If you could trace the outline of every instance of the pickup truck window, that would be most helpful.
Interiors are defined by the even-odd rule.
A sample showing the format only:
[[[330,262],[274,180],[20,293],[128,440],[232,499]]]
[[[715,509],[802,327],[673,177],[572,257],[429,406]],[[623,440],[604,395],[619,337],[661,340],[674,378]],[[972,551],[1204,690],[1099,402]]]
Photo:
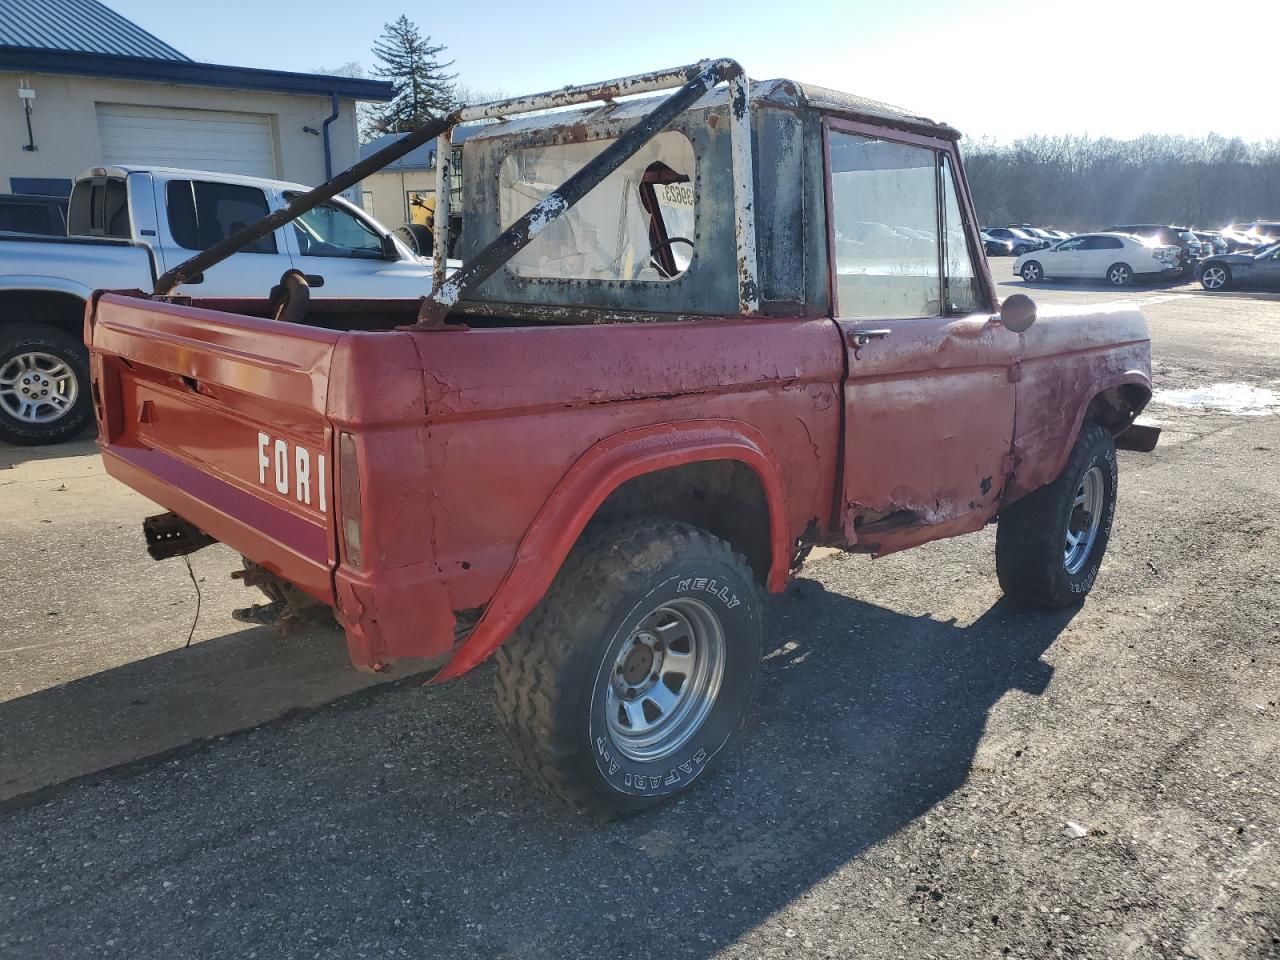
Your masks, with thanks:
[[[945,264],[946,300],[948,313],[966,313],[975,312],[987,306],[982,286],[979,282],[975,268],[962,213],[950,158],[944,153],[942,171],[946,253]]]
[[[937,181],[937,155],[933,150],[855,134],[830,132],[831,195],[838,316],[874,319],[914,318],[940,315],[941,301]]]
[[[317,257],[381,259],[385,256],[384,239],[367,223],[336,204],[323,203],[295,219],[293,225],[301,255]],[[301,194],[293,192],[286,194],[286,200],[291,201]]]
[[[506,268],[518,277],[536,279],[622,281],[664,281],[679,277],[692,262],[696,237],[695,156],[691,142],[682,133],[668,131],[658,135],[563,216],[551,222],[534,240],[507,263]],[[512,153],[503,160],[499,176],[499,215],[504,229],[607,148],[609,140],[526,148]]]
[[[61,223],[55,221],[56,210],[51,206],[34,203],[10,201],[0,198],[0,231],[45,235],[56,235],[65,233],[65,229]]]
[[[131,235],[128,208],[126,183],[122,178],[97,176],[76,182],[69,203],[68,224],[68,234],[74,236],[92,236],[128,239]]]
[[[254,221],[268,215],[269,209],[265,195],[261,189],[241,185],[187,180],[170,180],[166,188],[166,199],[170,231],[175,242],[185,249],[204,250]],[[244,253],[273,254],[278,252],[273,232],[243,248]]]

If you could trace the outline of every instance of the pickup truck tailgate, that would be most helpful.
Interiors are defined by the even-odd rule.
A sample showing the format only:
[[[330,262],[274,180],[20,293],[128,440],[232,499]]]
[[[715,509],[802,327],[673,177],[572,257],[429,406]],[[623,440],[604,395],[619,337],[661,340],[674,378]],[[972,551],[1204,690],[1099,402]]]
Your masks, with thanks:
[[[113,476],[325,602],[333,603],[332,571],[337,560],[332,515],[333,465],[331,430],[325,416],[330,360],[343,333],[104,293],[96,299],[87,333],[92,355],[93,394],[105,467]]]

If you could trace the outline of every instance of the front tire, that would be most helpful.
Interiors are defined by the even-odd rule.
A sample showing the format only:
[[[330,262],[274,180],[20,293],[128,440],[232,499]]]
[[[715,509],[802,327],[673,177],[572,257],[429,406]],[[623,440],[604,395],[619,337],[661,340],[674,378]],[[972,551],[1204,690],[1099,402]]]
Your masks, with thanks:
[[[70,439],[83,430],[92,418],[89,385],[88,352],[79,339],[56,327],[32,322],[0,326],[0,440],[19,445],[48,445]]]
[[[1201,271],[1200,281],[1203,288],[1213,293],[1230,287],[1232,277],[1229,268],[1221,264],[1210,264]]]
[[[1129,286],[1133,280],[1133,272],[1131,267],[1125,263],[1117,263],[1109,267],[1106,274],[1106,279],[1112,286],[1121,287]]]
[[[1044,280],[1044,273],[1043,268],[1038,261],[1032,260],[1024,264],[1021,271],[1021,276],[1025,283],[1036,283]]]
[[[1097,423],[1085,423],[1061,474],[1052,482],[1001,510],[997,527],[996,560],[998,578],[1003,592],[1013,599],[1036,606],[1060,608],[1081,602],[1092,588],[1108,544],[1116,504],[1118,468],[1114,441],[1109,431]]]
[[[684,790],[712,767],[740,730],[757,681],[762,643],[761,600],[748,562],[723,541],[698,528],[672,521],[646,520],[611,525],[585,537],[569,557],[546,596],[497,655],[496,704],[498,718],[519,763],[531,777],[580,810],[608,818],[648,808]]]

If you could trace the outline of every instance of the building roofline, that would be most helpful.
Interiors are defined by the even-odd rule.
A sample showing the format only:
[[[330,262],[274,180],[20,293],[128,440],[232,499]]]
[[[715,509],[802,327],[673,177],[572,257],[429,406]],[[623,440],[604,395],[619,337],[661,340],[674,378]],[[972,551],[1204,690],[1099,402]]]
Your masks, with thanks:
[[[344,99],[384,102],[393,98],[393,86],[389,82],[359,78],[339,77],[186,61],[168,60],[22,47],[1,46],[0,72],[31,72],[61,75],[68,74],[93,77],[326,96],[333,93]]]

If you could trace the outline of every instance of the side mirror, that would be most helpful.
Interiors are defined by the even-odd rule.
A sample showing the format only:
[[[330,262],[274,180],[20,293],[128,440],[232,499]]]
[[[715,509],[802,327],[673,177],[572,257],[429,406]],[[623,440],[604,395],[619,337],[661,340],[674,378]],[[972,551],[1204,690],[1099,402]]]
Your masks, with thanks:
[[[1028,295],[1017,293],[1009,296],[1001,304],[999,315],[1000,323],[1008,330],[1020,334],[1028,329],[1035,321],[1037,317],[1037,308],[1035,302]]]

